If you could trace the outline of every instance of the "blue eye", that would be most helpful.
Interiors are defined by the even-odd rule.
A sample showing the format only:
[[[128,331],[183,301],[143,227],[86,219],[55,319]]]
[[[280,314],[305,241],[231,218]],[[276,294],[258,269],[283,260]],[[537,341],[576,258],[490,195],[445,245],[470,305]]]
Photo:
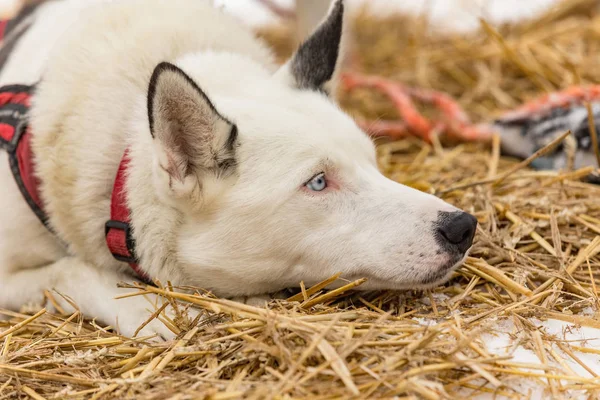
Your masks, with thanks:
[[[314,177],[308,182],[307,181],[306,187],[311,190],[317,192],[323,191],[327,186],[327,182],[324,173],[320,173]]]

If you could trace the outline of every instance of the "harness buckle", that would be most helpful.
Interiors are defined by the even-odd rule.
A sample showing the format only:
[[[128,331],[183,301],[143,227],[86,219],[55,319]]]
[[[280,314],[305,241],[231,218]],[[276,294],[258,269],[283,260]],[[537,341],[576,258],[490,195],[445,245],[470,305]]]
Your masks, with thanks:
[[[105,225],[105,233],[106,241],[113,257],[118,260],[132,264],[137,263],[137,258],[135,254],[135,242],[132,236],[130,223],[116,220],[108,220]],[[124,242],[120,236],[109,237],[109,235],[113,229],[124,233]],[[126,250],[128,254],[123,254],[123,250]]]

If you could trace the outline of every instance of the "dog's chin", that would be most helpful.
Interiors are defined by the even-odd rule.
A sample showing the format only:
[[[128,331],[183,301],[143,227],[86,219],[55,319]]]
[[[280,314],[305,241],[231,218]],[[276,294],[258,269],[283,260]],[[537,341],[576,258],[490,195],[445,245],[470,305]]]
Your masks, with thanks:
[[[328,289],[337,289],[347,284],[351,281],[366,278],[366,282],[356,288],[357,291],[369,291],[390,290],[397,291],[430,289],[446,283],[451,277],[454,271],[461,266],[468,256],[468,252],[461,255],[453,255],[445,260],[447,261],[436,268],[432,268],[426,275],[418,277],[414,280],[398,279],[397,280],[392,277],[379,276],[372,273],[366,268],[360,272],[352,274],[344,275],[342,280],[334,282],[328,286]],[[317,284],[317,281],[311,284]]]
[[[360,291],[375,290],[419,290],[435,288],[447,282],[451,277],[454,271],[462,265],[468,255],[468,252],[462,256],[455,256],[448,260],[445,264],[430,272],[424,277],[417,281],[395,281],[387,279],[381,279],[377,277],[367,277],[367,282],[356,289]],[[358,279],[358,276],[353,278]]]
[[[447,282],[451,277],[454,271],[461,266],[468,256],[468,251],[462,256],[457,259],[451,260],[445,265],[440,268],[436,271],[430,274],[423,280],[417,284],[417,289],[430,289],[441,285]]]
[[[447,282],[451,277],[456,268],[457,267],[452,268],[447,270],[442,273],[434,275],[421,282],[416,284],[413,288],[419,290],[432,289],[441,285]]]

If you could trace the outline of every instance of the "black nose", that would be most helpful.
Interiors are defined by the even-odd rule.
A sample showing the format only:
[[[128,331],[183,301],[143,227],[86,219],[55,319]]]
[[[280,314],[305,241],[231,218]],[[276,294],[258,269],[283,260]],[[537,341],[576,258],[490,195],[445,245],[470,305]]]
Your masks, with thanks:
[[[477,224],[477,219],[472,215],[461,211],[450,213],[441,213],[438,222],[438,231],[441,237],[441,242],[446,241],[446,247],[448,243],[459,250],[461,252],[465,252],[471,247]]]

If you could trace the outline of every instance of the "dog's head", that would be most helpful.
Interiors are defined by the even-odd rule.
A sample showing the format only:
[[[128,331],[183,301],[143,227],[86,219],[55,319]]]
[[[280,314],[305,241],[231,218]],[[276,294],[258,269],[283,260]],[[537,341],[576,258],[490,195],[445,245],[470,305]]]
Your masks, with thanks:
[[[163,63],[157,67],[152,77],[148,97],[148,112],[154,144],[154,186],[161,201],[178,211],[180,218],[176,244],[177,260],[190,283],[204,287],[220,295],[247,295],[277,290],[304,281],[308,286],[341,271],[346,278],[368,277],[370,282],[364,288],[396,289],[429,287],[443,282],[465,255],[471,245],[476,225],[475,218],[432,196],[391,181],[378,172],[374,147],[368,136],[330,100],[327,93],[334,87],[342,34],[343,4],[338,1],[318,29],[299,49],[290,61],[274,74],[235,55],[218,53],[187,56],[175,65]]]

